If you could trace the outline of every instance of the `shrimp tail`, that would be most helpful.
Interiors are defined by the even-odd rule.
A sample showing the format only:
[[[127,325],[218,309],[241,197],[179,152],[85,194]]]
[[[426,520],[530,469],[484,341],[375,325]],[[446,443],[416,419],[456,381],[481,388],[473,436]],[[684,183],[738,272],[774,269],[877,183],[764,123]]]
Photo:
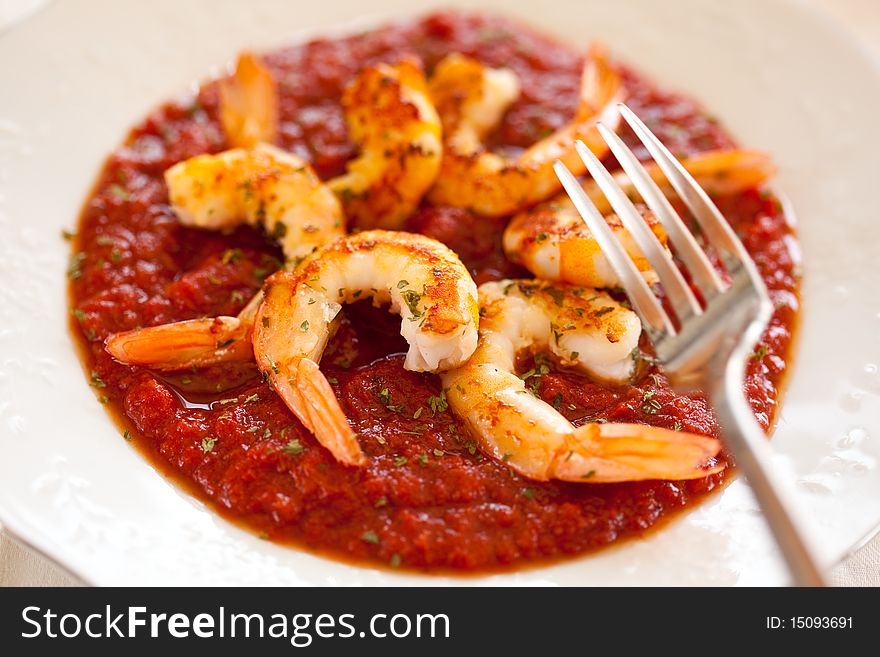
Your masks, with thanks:
[[[165,371],[172,371],[233,361],[245,361],[253,358],[253,350],[250,338],[253,324],[235,317],[221,316],[215,318],[188,320],[113,334],[106,339],[105,348],[117,361],[130,365],[137,365]]]
[[[220,81],[220,118],[228,143],[235,147],[250,148],[261,142],[271,143],[276,140],[278,128],[278,93],[277,84],[272,75],[260,58],[250,52],[243,52],[239,56],[234,74],[230,78]]]
[[[286,390],[278,390],[290,408],[299,409],[298,417],[315,435],[323,445],[329,449],[339,461],[351,466],[363,466],[368,462],[357,441],[356,434],[352,430],[327,379],[320,370],[318,364],[307,358],[303,358],[298,363],[293,386]],[[288,400],[286,394],[295,394],[296,400]]]
[[[721,449],[720,441],[711,437],[636,424],[616,423],[591,423],[576,429],[566,452],[560,454],[556,460],[553,477],[564,480],[591,483],[613,483],[625,481],[658,480],[682,480],[702,478],[725,469],[726,464],[712,461]]]

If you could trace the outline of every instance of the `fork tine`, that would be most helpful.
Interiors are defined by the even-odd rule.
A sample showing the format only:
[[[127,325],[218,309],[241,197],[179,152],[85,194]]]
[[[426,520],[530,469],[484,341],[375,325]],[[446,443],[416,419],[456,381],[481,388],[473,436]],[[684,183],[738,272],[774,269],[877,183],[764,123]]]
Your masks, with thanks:
[[[604,194],[625,227],[632,236],[642,252],[648,259],[657,275],[680,322],[684,322],[692,316],[701,314],[702,310],[692,292],[669,254],[662,246],[632,203],[607,170],[582,141],[577,141],[575,145],[577,151],[592,177]],[[597,127],[609,146],[613,143],[612,132],[600,122]]]
[[[635,114],[625,104],[619,104],[619,110],[663,172],[676,192],[693,214],[710,244],[714,246],[731,276],[735,276],[738,271],[745,268],[754,282],[760,279],[747,253],[731,227],[705,192],[681,164]]]
[[[676,331],[669,317],[622,246],[614,236],[604,218],[586,194],[577,180],[569,170],[561,161],[557,160],[554,164],[554,170],[567,193],[595,239],[627,293],[637,314],[640,318],[644,328],[652,342],[656,345],[665,337],[675,335]]]
[[[676,250],[676,254],[687,268],[707,303],[724,289],[721,279],[694,237],[645,168],[616,133],[605,130],[602,134],[632,184],[639,193],[645,203],[660,221]],[[619,108],[625,107],[621,102]]]

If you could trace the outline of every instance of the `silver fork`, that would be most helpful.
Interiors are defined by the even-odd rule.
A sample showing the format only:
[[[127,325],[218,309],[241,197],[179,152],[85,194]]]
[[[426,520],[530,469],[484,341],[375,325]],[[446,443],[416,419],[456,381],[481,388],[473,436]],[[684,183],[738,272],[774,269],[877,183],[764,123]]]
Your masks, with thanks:
[[[826,583],[783,490],[772,471],[772,451],[743,393],[745,361],[766,327],[773,310],[763,280],[737,236],[706,193],[661,142],[628,107],[620,103],[619,110],[699,224],[706,239],[717,252],[732,281],[725,284],[686,225],[634,154],[611,129],[599,122],[598,130],[646,205],[661,222],[682,264],[687,268],[705,303],[702,307],[676,265],[613,177],[583,142],[576,142],[577,151],[595,182],[655,270],[678,324],[664,309],[609,228],[601,213],[569,170],[558,160],[554,166],[557,176],[619,278],[675,390],[704,390],[714,406],[726,443],[751,486],[797,586],[822,586]]]

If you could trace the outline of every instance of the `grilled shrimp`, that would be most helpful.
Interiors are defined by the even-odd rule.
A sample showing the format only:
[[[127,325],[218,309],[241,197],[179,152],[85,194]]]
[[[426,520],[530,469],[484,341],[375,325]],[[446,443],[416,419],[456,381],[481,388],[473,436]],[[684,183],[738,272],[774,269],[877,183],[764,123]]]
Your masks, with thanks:
[[[269,71],[258,57],[248,52],[243,52],[239,56],[234,74],[229,78],[222,80],[219,85],[220,97],[220,119],[228,144],[233,147],[249,148],[261,143],[271,143],[275,141],[278,130],[278,95],[277,84]]]
[[[240,224],[261,224],[270,235],[279,240],[286,259],[294,263],[313,251],[345,234],[345,222],[340,204],[328,187],[322,184],[307,162],[296,156],[263,143],[249,149],[233,149],[214,155],[200,155],[174,165],[164,173],[173,209],[183,225],[215,230],[232,228]]]
[[[267,282],[264,301],[257,311],[253,341],[257,363],[293,413],[339,461],[355,466],[367,462],[342,410],[318,364],[335,327],[342,304],[370,297],[376,305],[390,302],[391,311],[401,315],[401,333],[410,345],[403,367],[415,371],[438,371],[458,366],[471,356],[477,344],[478,307],[476,285],[454,252],[433,239],[409,233],[372,230],[345,237],[310,256],[294,271],[278,271]]]
[[[392,66],[383,64],[366,67],[345,90],[342,100],[350,137],[360,148],[360,156],[347,164],[347,173],[331,180],[327,184],[342,200],[346,215],[353,225],[363,228],[399,229],[405,220],[416,208],[438,174],[442,153],[440,120],[428,94],[427,82],[420,67],[411,60],[404,60]]]
[[[360,148],[360,155],[349,163],[345,174],[328,181],[328,185],[341,200],[350,223],[361,228],[399,228],[418,205],[438,174],[442,152],[440,120],[430,98],[424,73],[414,60],[406,59],[394,65],[380,64],[364,67],[344,91],[342,101],[350,138]],[[239,57],[235,75],[221,83],[220,115],[227,139],[232,146],[251,147],[260,142],[272,143],[277,136],[279,111],[277,84],[259,59],[248,52]]]
[[[776,173],[776,168],[768,154],[760,151],[748,149],[719,149],[686,156],[680,159],[681,163],[709,196],[720,196],[737,193],[749,189],[759,187]],[[673,197],[675,193],[665,176],[654,161],[643,165],[648,173],[667,197]],[[592,179],[588,179],[583,185],[585,191],[601,212],[608,213],[611,209],[606,198]],[[624,172],[618,172],[614,177],[616,182],[631,198],[638,193]],[[566,195],[561,194],[552,201],[571,202]]]
[[[468,424],[484,452],[526,477],[538,480],[558,479],[575,482],[602,483],[659,479],[679,480],[704,477],[722,467],[709,465],[720,449],[720,442],[710,437],[635,424],[591,423],[576,428],[550,405],[532,395],[515,372],[515,357],[519,351],[548,349],[564,363],[605,379],[624,382],[633,374],[630,353],[638,343],[641,328],[638,318],[603,292],[538,281],[499,281],[482,284],[479,289],[481,314],[479,346],[466,364],[441,374],[450,408]]]
[[[581,139],[600,157],[608,150],[594,126],[600,120],[613,129],[620,119],[614,105],[623,99],[621,80],[606,59],[604,48],[595,44],[590,50],[584,69],[579,106],[573,121],[553,134],[533,145],[517,157],[507,157],[485,150],[482,141],[519,94],[519,84],[513,71],[486,67],[478,61],[459,54],[449,55],[437,65],[430,82],[431,95],[440,115],[444,132],[444,154],[438,179],[427,197],[434,203],[468,208],[481,215],[498,216],[512,213],[545,199],[561,188],[553,169],[554,160],[560,159],[578,176],[586,170],[574,148],[574,140]]]
[[[215,155],[201,155],[177,164],[166,171],[165,176],[172,205],[182,224],[209,229],[227,229],[242,223],[262,224],[270,235],[279,240],[288,265],[294,265],[314,250],[344,235],[344,220],[338,200],[302,159],[265,144],[249,149],[234,149]],[[251,358],[253,354],[250,340],[259,297],[255,297],[236,317],[224,316],[184,321],[118,333],[108,337],[104,347],[120,362],[162,370],[177,370]]]
[[[524,266],[536,276],[549,281],[559,281],[596,288],[619,288],[619,280],[592,234],[572,203],[543,203],[532,210],[516,215],[505,231],[503,238],[503,248],[509,259]],[[657,281],[657,277],[648,261],[615,213],[604,218],[649,285]],[[662,245],[667,246],[667,235],[661,224],[649,211],[643,210],[643,217]]]
[[[593,287],[610,288],[619,286],[619,281],[592,235],[568,197],[562,194],[553,199],[515,215],[504,232],[503,245],[506,255],[513,261],[524,266],[540,278]],[[761,152],[748,150],[719,150],[689,156],[681,162],[704,189],[713,195],[728,194],[759,186],[771,176],[774,169],[768,156]],[[648,283],[655,283],[657,278],[648,261],[615,214],[606,214],[606,220]],[[611,213],[606,198],[591,178],[582,185],[601,212]],[[663,246],[667,246],[667,233],[653,214],[640,207],[644,218]],[[645,165],[647,170],[670,197],[674,193],[656,164]],[[632,197],[637,192],[625,174],[619,172],[615,177],[623,189]]]

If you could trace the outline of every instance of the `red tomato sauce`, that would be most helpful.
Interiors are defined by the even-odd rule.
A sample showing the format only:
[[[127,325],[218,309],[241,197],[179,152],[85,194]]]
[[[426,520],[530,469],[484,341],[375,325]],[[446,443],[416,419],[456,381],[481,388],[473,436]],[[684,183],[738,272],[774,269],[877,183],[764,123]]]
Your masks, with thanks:
[[[368,456],[370,465],[359,469],[340,466],[297,421],[249,363],[165,376],[114,362],[103,349],[103,340],[113,332],[195,317],[236,314],[280,262],[280,250],[257,229],[241,228],[227,235],[181,227],[169,206],[162,171],[183,158],[227,148],[217,119],[217,84],[210,82],[192,96],[161,106],[133,129],[123,145],[111,155],[81,216],[70,270],[73,323],[87,354],[87,371],[101,401],[120,415],[126,434],[161,468],[224,514],[266,537],[353,560],[410,568],[479,571],[580,554],[641,533],[719,488],[727,472],[688,482],[651,482],[605,485],[529,481],[481,454],[463,424],[446,409],[438,376],[404,371],[398,317],[357,303],[346,308],[344,322],[321,362]],[[281,146],[309,159],[323,178],[338,175],[356,151],[348,140],[339,100],[343,88],[361,65],[415,54],[430,68],[445,54],[456,50],[517,71],[524,91],[492,138],[493,148],[524,148],[564,124],[575,112],[582,59],[575,51],[508,19],[457,13],[441,13],[345,38],[319,39],[269,54],[266,61],[279,81],[281,97]],[[776,305],[773,320],[748,367],[746,391],[760,423],[769,429],[777,405],[798,307],[798,280],[794,236],[777,201],[756,190],[717,200],[758,263]],[[540,395],[576,424],[599,420],[641,423],[717,435],[716,421],[703,395],[674,395],[657,369],[647,365],[635,386],[610,388],[573,373],[551,370],[528,381]],[[692,100],[660,89],[629,68],[623,68],[629,104],[678,155],[734,145],[727,133]],[[478,282],[527,273],[506,260],[499,245],[505,221],[478,219],[465,210],[425,205],[410,220],[407,228],[438,238],[457,251]]]

